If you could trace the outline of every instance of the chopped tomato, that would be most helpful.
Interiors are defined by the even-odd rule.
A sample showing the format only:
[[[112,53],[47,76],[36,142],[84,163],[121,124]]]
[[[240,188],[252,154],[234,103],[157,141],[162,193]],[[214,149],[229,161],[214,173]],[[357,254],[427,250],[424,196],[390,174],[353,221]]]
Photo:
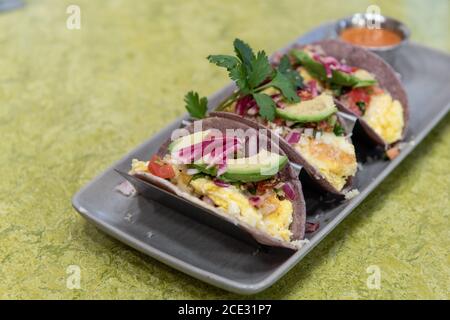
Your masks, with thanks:
[[[149,162],[148,166],[148,170],[153,174],[157,176],[162,178],[167,179],[171,178],[175,176],[175,173],[172,166],[170,164],[166,164],[162,161],[160,157],[156,155],[154,155]]]
[[[395,159],[400,153],[400,151],[399,147],[395,146],[396,147],[393,147],[387,150],[386,153],[387,157],[391,160]]]
[[[370,101],[370,96],[365,88],[355,88],[349,92],[349,96],[350,98],[353,102],[357,102],[361,101],[366,103],[367,105]]]
[[[368,92],[367,88],[356,88],[351,90],[348,94],[349,102],[349,108],[356,114],[360,116],[364,113],[366,107],[369,105],[370,101],[370,95]]]

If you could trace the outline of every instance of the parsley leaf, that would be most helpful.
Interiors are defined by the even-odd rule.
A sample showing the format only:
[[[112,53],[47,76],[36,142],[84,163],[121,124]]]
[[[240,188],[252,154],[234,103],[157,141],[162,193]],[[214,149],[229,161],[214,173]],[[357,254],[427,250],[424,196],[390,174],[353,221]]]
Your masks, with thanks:
[[[198,93],[193,91],[190,91],[185,95],[184,100],[186,104],[186,108],[189,113],[191,117],[199,119],[204,118],[206,114],[208,101],[206,97],[204,97],[200,98]]]
[[[276,105],[272,98],[268,95],[262,93],[262,91],[270,87],[277,88],[285,99],[292,103],[300,101],[296,91],[297,88],[302,86],[302,78],[295,69],[294,71],[288,57],[284,57],[277,69],[273,68],[265,52],[260,51],[255,55],[251,47],[246,43],[239,39],[235,39],[233,44],[236,57],[228,55],[211,55],[207,57],[210,62],[227,69],[229,76],[236,84],[238,89],[229,99],[225,100],[219,108],[226,106],[245,96],[252,95],[259,107],[260,116],[271,121],[275,120]],[[201,105],[200,101],[187,105],[188,111],[194,116],[204,115],[206,111],[197,113],[190,111],[200,109],[195,105]],[[199,98],[194,96],[189,99],[184,99],[197,101]]]
[[[356,101],[356,106],[359,108],[362,113],[364,113],[366,108],[366,103],[363,101],[358,101],[357,103]]]
[[[295,88],[299,88],[303,86],[303,79],[299,73],[295,70],[293,68],[289,58],[288,55],[284,55],[280,60],[280,62],[277,68],[278,71],[286,76]]]
[[[209,55],[207,58],[210,62],[216,64],[217,66],[226,68],[228,70],[235,68],[239,63],[239,61],[236,57],[228,55]]]
[[[253,51],[248,44],[237,38],[234,41],[234,50],[237,56],[242,62],[245,66],[251,66],[252,62],[255,58]]]
[[[300,99],[297,94],[296,89],[293,85],[285,75],[279,71],[277,71],[275,76],[272,80],[268,85],[272,86],[280,90],[283,95],[288,101],[292,103],[298,102],[301,100]]]
[[[251,88],[254,88],[261,84],[268,76],[272,74],[272,67],[269,62],[267,55],[264,51],[260,51],[255,58],[251,62],[251,69],[248,73],[248,83]]]
[[[344,127],[343,127],[338,123],[336,123],[333,131],[335,134],[335,135],[339,136],[343,136],[345,134],[345,130]]]
[[[253,93],[253,97],[255,100],[259,108],[259,114],[264,118],[272,122],[275,118],[275,111],[276,107],[275,103],[271,97],[266,94],[260,93]]]
[[[247,93],[249,92],[248,88],[247,73],[246,69],[238,58],[232,56],[226,55],[211,55],[206,58],[211,62],[217,65],[217,66],[226,68],[229,73],[229,77],[234,81],[235,81],[237,85],[243,92]]]
[[[278,65],[278,68],[277,68],[280,72],[285,73],[291,69],[292,69],[292,67],[288,56],[286,54],[282,56]]]
[[[249,86],[247,76],[247,72],[245,66],[241,64],[239,64],[234,68],[229,70],[229,77],[234,81],[241,91],[244,96],[250,92],[251,92],[251,88]]]

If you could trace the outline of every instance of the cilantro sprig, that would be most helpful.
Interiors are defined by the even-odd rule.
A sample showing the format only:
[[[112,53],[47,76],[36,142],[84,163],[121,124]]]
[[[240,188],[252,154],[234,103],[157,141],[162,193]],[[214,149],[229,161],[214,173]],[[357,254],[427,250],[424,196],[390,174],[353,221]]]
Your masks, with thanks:
[[[284,56],[281,60],[277,68],[273,67],[264,51],[259,51],[255,54],[250,46],[240,39],[234,39],[234,48],[235,56],[227,55],[211,55],[207,57],[210,62],[218,66],[226,69],[230,78],[235,82],[238,88],[236,92],[223,102],[221,106],[224,107],[238,100],[239,98],[250,95],[254,98],[259,108],[259,112],[260,116],[268,120],[273,121],[275,117],[276,104],[270,96],[261,91],[271,87],[279,90],[284,99],[291,103],[299,102],[300,100],[295,89],[302,86],[302,80],[299,74],[293,69],[288,57]],[[186,108],[193,117],[197,118],[206,114],[207,99],[204,97],[200,99],[197,93],[190,92],[185,96]]]
[[[193,91],[189,91],[185,96],[184,100],[186,104],[186,108],[190,115],[194,118],[200,119],[205,117],[206,114],[208,101],[206,97],[204,97],[200,98],[198,93]]]

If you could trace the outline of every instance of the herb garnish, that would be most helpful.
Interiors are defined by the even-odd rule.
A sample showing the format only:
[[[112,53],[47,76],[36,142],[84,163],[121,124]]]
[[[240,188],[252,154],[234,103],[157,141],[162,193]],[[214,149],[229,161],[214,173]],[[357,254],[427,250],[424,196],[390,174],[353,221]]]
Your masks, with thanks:
[[[334,127],[334,130],[333,131],[336,136],[343,136],[345,134],[345,130],[343,126],[342,126],[338,123],[336,123]]]
[[[362,113],[364,113],[366,108],[366,103],[363,101],[358,101],[357,103],[356,101],[356,106],[359,108]]]
[[[194,118],[200,119],[205,117],[206,114],[208,101],[206,97],[204,97],[200,98],[198,93],[197,92],[189,91],[185,96],[184,100],[186,104],[186,108],[190,115]]]
[[[298,71],[294,70],[288,55],[285,54],[280,60],[278,67],[277,66],[278,71],[285,75],[296,88],[300,88],[303,87],[303,79]]]
[[[227,55],[211,55],[206,58],[218,66],[227,69],[230,78],[236,83],[238,90],[221,104],[222,108],[232,103],[245,96],[250,95],[254,98],[259,108],[259,113],[261,117],[271,121],[275,120],[275,114],[276,104],[270,96],[261,91],[271,87],[278,89],[287,101],[293,103],[301,101],[295,90],[302,85],[302,79],[293,68],[287,56],[282,58],[278,67],[273,69],[265,52],[260,51],[255,55],[251,47],[240,39],[234,39],[234,46],[235,56]],[[193,117],[197,118],[206,114],[206,108],[203,112],[203,105],[207,106],[207,98],[199,99],[197,93],[190,92],[186,95],[185,100],[187,104],[186,108]]]

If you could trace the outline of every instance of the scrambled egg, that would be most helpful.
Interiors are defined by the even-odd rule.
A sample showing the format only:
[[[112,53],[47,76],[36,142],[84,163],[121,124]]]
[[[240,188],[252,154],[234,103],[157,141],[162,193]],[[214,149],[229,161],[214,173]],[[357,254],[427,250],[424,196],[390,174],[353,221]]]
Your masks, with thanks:
[[[243,194],[234,186],[223,188],[216,185],[210,180],[206,178],[199,178],[192,180],[190,184],[197,194],[207,196],[213,201],[215,205],[222,209],[229,214],[253,227],[254,227],[277,238],[289,241],[292,234],[289,227],[292,222],[293,207],[291,202],[287,200],[278,200],[274,194],[272,198],[265,200],[270,203],[275,204],[276,210],[264,216],[258,209],[251,205],[247,197]]]
[[[132,162],[131,169],[129,173],[132,174],[134,174],[138,172],[148,172],[148,162],[140,161],[136,159],[133,159]]]
[[[252,205],[244,194],[236,187],[232,185],[225,188],[217,186],[213,181],[207,178],[199,178],[192,181],[192,176],[187,175],[182,171],[175,170],[176,176],[170,180],[184,191],[189,192],[193,191],[197,194],[203,196],[207,196],[213,201],[215,205],[222,209],[230,215],[247,224],[271,235],[279,239],[290,241],[292,234],[289,228],[292,222],[293,206],[289,200],[279,200],[275,194],[264,200],[264,205],[271,205],[275,209],[265,215],[257,208]],[[130,174],[141,172],[149,172],[147,166],[149,162],[140,161],[133,158]]]
[[[385,94],[373,95],[371,96],[371,100],[363,117],[363,118],[373,129],[379,135],[389,144],[399,140],[401,137],[404,125],[403,110],[401,103],[397,100],[393,100],[389,93],[383,93]]]
[[[287,200],[278,200],[275,194],[272,197],[265,200],[271,203],[275,202],[278,208],[273,212],[264,217],[264,221],[266,226],[269,233],[274,236],[279,235],[283,239],[287,241],[291,238],[292,234],[289,228],[293,220],[292,216],[293,210],[293,206],[291,202]]]
[[[345,139],[345,137],[337,136],[331,133],[323,133],[321,137],[316,139],[315,138],[302,135],[300,141],[295,146],[296,150],[324,176],[330,183],[334,187],[338,190],[342,190],[348,177],[355,175],[357,168],[356,156],[355,153],[354,146]]]

